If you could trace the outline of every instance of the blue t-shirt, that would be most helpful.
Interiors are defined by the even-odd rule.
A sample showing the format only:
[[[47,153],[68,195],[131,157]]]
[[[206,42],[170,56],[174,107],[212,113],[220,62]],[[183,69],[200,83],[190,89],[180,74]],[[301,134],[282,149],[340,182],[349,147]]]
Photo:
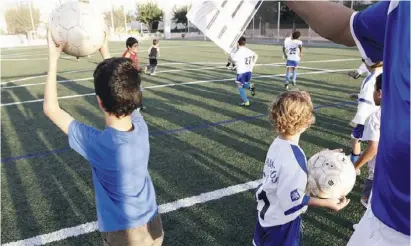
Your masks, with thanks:
[[[114,231],[137,227],[145,224],[151,220],[158,212],[158,207],[156,201],[154,188],[148,170],[149,152],[150,152],[148,128],[142,116],[139,112],[135,111],[132,115],[133,130],[129,132],[122,132],[109,127],[102,131],[81,123],[77,121],[73,121],[70,125],[68,134],[70,147],[81,155],[90,162],[92,169],[93,182],[94,184],[99,231],[103,232]]]
[[[384,66],[382,89],[381,122],[381,133],[376,164],[371,203],[371,207],[376,217],[388,226],[406,235],[410,235],[410,1],[383,1],[373,5],[362,12],[356,13],[351,17],[351,31],[362,56],[369,65],[383,60]]]

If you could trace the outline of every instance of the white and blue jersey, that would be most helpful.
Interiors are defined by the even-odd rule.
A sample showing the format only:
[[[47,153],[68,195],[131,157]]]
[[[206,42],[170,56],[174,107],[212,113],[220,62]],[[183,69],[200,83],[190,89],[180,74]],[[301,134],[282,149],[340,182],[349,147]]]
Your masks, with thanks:
[[[379,107],[375,105],[373,97],[374,89],[377,77],[382,73],[383,69],[382,67],[378,67],[368,76],[364,79],[361,85],[360,92],[358,95],[358,105],[356,114],[353,119],[352,122],[358,125],[364,125],[367,118],[379,108]]]
[[[303,151],[297,144],[292,141],[284,140],[277,137],[271,145],[268,151],[265,162],[262,181],[256,192],[257,207],[258,213],[258,221],[254,237],[254,245],[260,245],[261,237],[266,233],[271,234],[270,238],[280,238],[285,241],[287,239],[277,235],[289,235],[285,237],[293,237],[296,241],[300,234],[300,227],[301,223],[300,218],[301,213],[305,212],[310,198],[305,192],[307,183],[307,174],[306,157]],[[279,241],[270,243],[279,243],[276,245],[284,245]]]
[[[253,67],[254,66],[253,62],[255,57],[256,57],[256,53],[244,46],[240,46],[236,52],[232,54],[231,55],[231,60],[235,63],[236,67],[237,74],[236,81],[238,83],[244,84],[249,82],[251,78]]]
[[[299,63],[301,59],[301,54],[300,49],[302,46],[302,41],[298,39],[291,39],[285,44],[286,54],[287,56],[286,67],[298,67]]]
[[[352,13],[350,24],[352,34],[362,56],[369,66],[382,60],[384,64],[384,72],[383,76],[380,138],[375,170],[371,205],[372,213],[382,222],[389,227],[406,235],[410,235],[410,1],[381,1],[360,12]]]

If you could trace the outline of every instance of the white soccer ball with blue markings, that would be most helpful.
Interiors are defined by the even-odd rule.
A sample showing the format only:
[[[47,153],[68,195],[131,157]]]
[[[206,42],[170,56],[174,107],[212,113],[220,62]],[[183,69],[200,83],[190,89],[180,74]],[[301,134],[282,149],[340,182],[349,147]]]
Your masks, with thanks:
[[[95,10],[89,3],[79,1],[79,2],[68,1],[63,4],[52,12],[50,23],[50,30],[53,41],[57,43],[62,42],[68,42],[63,51],[67,54],[78,57],[84,57],[94,53],[100,48],[103,43],[105,36],[105,24],[103,15]]]
[[[353,189],[356,179],[356,174],[354,166],[349,157],[348,157],[343,153],[330,150],[323,150],[310,158],[307,163],[308,178],[307,189],[307,193],[313,196],[321,198],[339,199],[347,195]]]

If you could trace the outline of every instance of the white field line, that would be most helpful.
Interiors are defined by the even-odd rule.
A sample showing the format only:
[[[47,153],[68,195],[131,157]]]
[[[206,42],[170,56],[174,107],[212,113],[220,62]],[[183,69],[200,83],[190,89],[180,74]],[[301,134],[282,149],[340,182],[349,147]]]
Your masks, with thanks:
[[[156,72],[156,74],[163,73],[169,73],[187,71],[207,70],[210,70],[221,69],[225,67],[205,67],[201,68],[183,69],[181,69],[166,70],[162,71]],[[36,86],[45,84],[45,82],[40,82],[42,83],[37,83],[23,84],[8,86],[1,86],[0,88],[1,90],[6,89],[12,89],[16,88],[25,87]],[[79,81],[91,80],[94,78],[92,77],[89,77],[85,78],[78,79],[62,80],[56,82],[58,83],[76,82]],[[7,84],[13,82],[3,82]],[[0,85],[2,84],[1,82]]]
[[[175,83],[160,85],[145,87],[143,88],[146,89],[151,89],[165,87],[179,86],[186,85],[215,82],[234,81],[234,79],[232,78],[226,78],[228,79],[208,80],[204,80],[188,82],[181,83],[175,84]],[[10,103],[0,104],[0,107],[5,107],[15,105],[34,103],[42,102],[45,100],[43,99],[35,99],[37,100],[33,100],[14,102]],[[339,72],[351,71],[353,69],[337,69],[339,70],[319,71],[307,72],[299,73],[299,75],[310,74],[321,74]],[[67,99],[95,95],[95,93],[89,93],[85,94],[81,94],[66,96],[59,97],[58,99]],[[275,75],[265,75],[253,77],[253,79],[269,78],[276,77],[281,77],[286,75],[284,74],[277,74]]]
[[[10,55],[5,55],[1,56],[1,61],[9,61],[28,60],[39,60],[48,59],[47,56],[43,57],[33,58],[20,58],[23,57],[32,57],[41,56],[47,54],[43,52],[43,53],[20,54]],[[161,49],[178,48],[185,47],[183,48],[198,47],[210,47],[214,45],[192,45],[186,46],[180,45],[182,46],[165,46],[160,47]],[[123,54],[125,50],[126,49],[122,50],[112,50],[111,53],[112,55],[117,54]],[[146,52],[147,54],[147,48],[148,50],[149,46],[145,47],[145,46],[140,48],[143,53]]]
[[[43,75],[31,76],[9,81],[1,82],[0,85],[11,83],[13,83],[23,81],[34,79],[47,77],[47,74],[45,74]],[[74,70],[70,71],[58,72],[58,74],[63,74],[80,73],[85,72],[94,71],[94,69],[84,69],[80,70]]]
[[[179,62],[175,63],[160,63],[159,67],[163,66],[172,65],[213,65],[226,64],[226,62]],[[0,84],[1,85],[5,84],[18,82],[27,80],[45,77],[48,75],[39,75],[37,76],[33,76],[2,82]],[[356,59],[336,59],[332,60],[325,60],[305,61],[303,62],[304,64],[309,63],[319,63],[334,62],[338,62],[347,61],[358,60]],[[80,70],[76,70],[57,73],[60,74],[79,73],[88,71],[92,71],[95,69],[84,69]],[[283,62],[277,62],[279,63],[261,64],[257,64],[254,66],[268,66],[272,65],[273,66],[282,65],[285,63]],[[312,69],[314,70],[315,68],[304,67],[300,66],[300,68],[305,69]],[[316,70],[322,70],[326,71],[326,69],[320,69],[320,68]]]
[[[212,65],[225,64],[227,63],[219,62],[200,62],[196,63],[163,63],[159,65],[159,67],[163,66],[172,65]],[[1,81],[0,85],[12,83],[29,80],[34,79],[47,77],[47,74],[43,74],[45,75],[41,75],[26,77],[22,78],[8,81],[2,82]],[[83,69],[79,70],[75,70],[69,71],[58,72],[58,74],[64,74],[79,73],[91,71],[94,71],[94,69]],[[159,71],[162,72],[166,72],[164,71]]]
[[[298,69],[310,70],[317,71],[333,71],[328,69],[317,68],[311,67],[299,66]]]
[[[174,201],[169,203],[163,204],[159,206],[159,212],[163,214],[175,211],[179,209],[184,208],[190,207],[194,205],[204,203],[240,193],[256,188],[260,184],[261,180],[254,180],[246,183],[235,185],[205,193],[201,193],[200,195],[190,197]],[[97,221],[82,224],[74,227],[66,228],[60,230],[45,234],[22,240],[3,244],[3,246],[26,246],[43,245],[45,244],[63,240],[72,237],[76,237],[81,235],[90,233],[98,230]]]
[[[181,69],[177,69],[167,70],[156,72],[157,74],[160,73],[168,73],[179,72],[188,71],[209,70],[222,69],[226,67],[203,67],[201,68]],[[46,83],[44,82],[40,82],[42,83],[30,83],[22,84],[7,86],[2,86],[1,85],[0,90],[17,88],[24,87],[29,87],[33,86],[42,85]],[[32,79],[45,77],[48,75],[39,75],[37,76],[28,77],[24,78],[10,81],[6,82],[1,82],[0,85],[9,84],[16,82],[19,82]],[[89,80],[93,79],[93,77],[89,77],[87,78],[64,80],[57,81],[57,83],[62,83],[73,82]],[[77,73],[81,72],[94,71],[92,70],[89,69],[85,70],[78,70],[70,71],[59,73],[60,74],[64,74]],[[276,66],[283,65],[282,63],[280,64],[257,64],[254,66]],[[225,63],[213,63],[214,64],[227,64]],[[208,63],[208,64],[212,64],[212,63]],[[316,70],[320,70],[322,69],[318,69]]]

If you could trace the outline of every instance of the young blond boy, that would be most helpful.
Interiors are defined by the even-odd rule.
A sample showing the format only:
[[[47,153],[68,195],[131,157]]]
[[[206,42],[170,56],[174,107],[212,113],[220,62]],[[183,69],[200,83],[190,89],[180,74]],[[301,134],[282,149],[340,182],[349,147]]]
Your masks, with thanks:
[[[300,214],[306,211],[307,205],[312,206],[326,207],[331,209],[337,211],[345,207],[350,202],[345,197],[340,200],[322,199],[307,196],[305,192],[307,184],[307,162],[305,154],[299,145],[299,140],[302,133],[314,123],[313,106],[310,96],[307,92],[299,91],[288,91],[283,93],[273,102],[269,108],[269,117],[273,124],[274,129],[279,135],[273,142],[270,147],[267,154],[263,171],[262,183],[258,188],[256,194],[257,201],[258,219],[255,229],[253,243],[255,246],[266,245],[298,245],[302,241],[301,230],[302,222]]]

